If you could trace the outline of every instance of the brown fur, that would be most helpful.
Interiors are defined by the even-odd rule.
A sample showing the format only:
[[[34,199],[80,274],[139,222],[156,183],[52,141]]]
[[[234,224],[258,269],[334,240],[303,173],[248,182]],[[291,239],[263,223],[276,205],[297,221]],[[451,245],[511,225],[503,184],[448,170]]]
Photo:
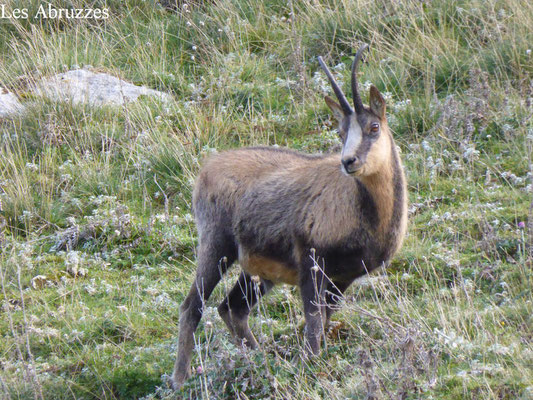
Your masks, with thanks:
[[[280,283],[284,283],[292,285],[298,285],[298,275],[297,270],[293,269],[282,263],[268,258],[256,255],[246,255],[248,256],[239,257],[239,263],[244,271],[245,271],[250,275],[259,277],[270,281],[276,284]]]

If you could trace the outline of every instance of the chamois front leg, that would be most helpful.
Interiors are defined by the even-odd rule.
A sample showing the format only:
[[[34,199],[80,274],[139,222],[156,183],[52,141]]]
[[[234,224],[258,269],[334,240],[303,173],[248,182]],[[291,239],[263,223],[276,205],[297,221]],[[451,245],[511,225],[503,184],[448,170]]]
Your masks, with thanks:
[[[306,349],[309,354],[316,355],[320,352],[320,342],[322,338],[325,338],[324,334],[324,330],[327,318],[327,306],[325,300],[325,291],[327,279],[319,267],[314,266],[314,262],[311,258],[302,269],[300,277],[300,287],[306,323],[305,332]]]
[[[343,299],[345,290],[351,285],[352,281],[334,281],[328,283],[325,295],[325,302],[327,306],[326,314],[326,318],[325,329],[328,329],[329,324],[332,314],[339,308],[338,303]]]

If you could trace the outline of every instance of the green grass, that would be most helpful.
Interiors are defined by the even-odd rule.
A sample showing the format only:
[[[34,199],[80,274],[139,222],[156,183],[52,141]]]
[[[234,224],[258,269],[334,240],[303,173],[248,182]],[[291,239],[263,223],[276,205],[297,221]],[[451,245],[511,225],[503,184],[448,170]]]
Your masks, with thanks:
[[[222,0],[171,12],[154,1],[120,1],[90,2],[92,7],[109,6],[111,17],[105,21],[24,21],[0,24],[0,83],[20,96],[28,106],[25,115],[0,122],[0,398],[93,399],[169,398],[386,399],[533,399],[533,321],[531,223],[533,123],[531,119],[533,4],[522,0],[399,2],[361,0],[297,2],[245,0]],[[286,146],[308,152],[330,151],[339,145],[323,95],[331,90],[318,66],[317,55],[323,55],[341,83],[347,84],[352,54],[362,41],[372,44],[367,63],[360,70],[361,87],[374,83],[386,96],[389,120],[404,161],[409,185],[410,221],[407,242],[388,268],[360,281],[351,288],[320,356],[311,360],[304,358],[299,291],[281,286],[261,302],[251,322],[262,349],[248,353],[235,346],[214,309],[236,277],[237,268],[215,290],[197,334],[193,378],[176,394],[166,387],[176,354],[179,308],[194,275],[197,238],[190,207],[192,185],[204,157],[213,151],[258,144]],[[86,65],[171,94],[176,100],[167,104],[147,98],[123,107],[94,108],[44,100],[30,93],[33,80],[72,68]],[[57,6],[89,6],[79,0],[53,3]],[[42,3],[32,0],[27,5],[32,11]]]

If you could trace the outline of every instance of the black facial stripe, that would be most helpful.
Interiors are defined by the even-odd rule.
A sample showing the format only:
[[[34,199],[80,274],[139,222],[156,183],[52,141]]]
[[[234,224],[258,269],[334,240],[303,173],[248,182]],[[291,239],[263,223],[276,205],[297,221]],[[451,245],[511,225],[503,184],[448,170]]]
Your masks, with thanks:
[[[364,132],[364,127],[366,127],[368,120],[368,118],[366,114],[361,114],[357,115],[357,120],[363,132]]]
[[[363,135],[362,140],[357,152],[357,156],[362,160],[366,159],[366,157],[372,145],[376,140],[378,138],[365,135]]]
[[[342,122],[342,130],[344,134],[347,134],[348,130],[349,132],[350,124],[350,119],[348,118],[344,118]]]

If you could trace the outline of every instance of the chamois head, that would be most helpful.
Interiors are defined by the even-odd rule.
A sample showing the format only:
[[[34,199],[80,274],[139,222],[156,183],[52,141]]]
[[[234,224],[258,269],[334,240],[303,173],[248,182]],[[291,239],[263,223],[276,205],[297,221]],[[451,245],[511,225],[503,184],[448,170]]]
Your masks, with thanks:
[[[386,107],[384,99],[376,87],[372,85],[370,89],[370,107],[364,107],[359,94],[356,74],[358,65],[363,53],[369,46],[365,43],[358,50],[353,61],[351,71],[351,86],[354,105],[353,109],[322,59],[318,57],[319,62],[326,74],[340,103],[336,102],[327,95],[324,99],[339,123],[338,131],[343,144],[341,156],[342,169],[347,175],[366,176],[372,175],[380,170],[390,155],[390,143],[385,112]]]

